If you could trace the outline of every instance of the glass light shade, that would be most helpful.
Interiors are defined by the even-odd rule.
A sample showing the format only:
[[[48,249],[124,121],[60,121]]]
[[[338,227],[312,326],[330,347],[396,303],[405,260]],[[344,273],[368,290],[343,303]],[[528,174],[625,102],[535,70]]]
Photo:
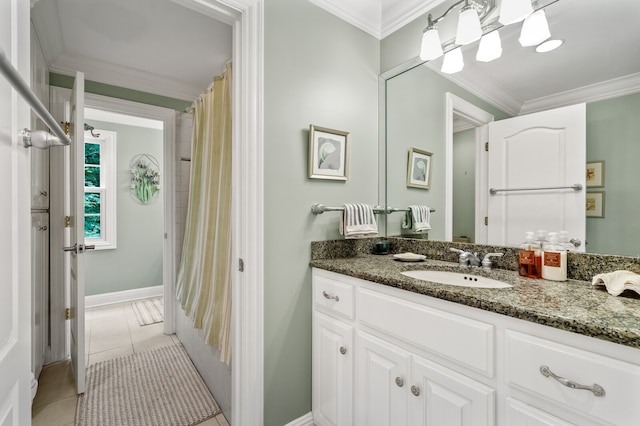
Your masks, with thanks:
[[[457,48],[450,51],[445,54],[441,70],[443,73],[450,74],[456,73],[462,70],[464,65],[463,57],[461,48]]]
[[[458,22],[455,43],[459,45],[466,45],[480,39],[482,32],[480,21],[477,12],[471,6],[466,6],[461,11]]]
[[[527,17],[522,26],[521,34],[519,40],[520,44],[524,47],[538,45],[550,37],[550,33],[548,24],[544,10],[540,9]]]
[[[539,53],[546,53],[556,49],[561,46],[564,42],[563,40],[557,39],[552,39],[544,42],[537,46],[535,50]]]
[[[500,11],[499,22],[504,25],[507,25],[519,22],[526,18],[530,14],[534,11],[531,4],[531,0],[502,0]]]
[[[428,28],[424,31],[422,41],[421,47],[420,58],[425,61],[433,60],[443,55],[443,52],[439,35],[437,28],[434,26]]]
[[[502,53],[501,41],[499,33],[497,30],[495,30],[483,36],[479,44],[478,53],[477,51],[476,60],[483,62],[489,62],[494,60],[500,57]]]

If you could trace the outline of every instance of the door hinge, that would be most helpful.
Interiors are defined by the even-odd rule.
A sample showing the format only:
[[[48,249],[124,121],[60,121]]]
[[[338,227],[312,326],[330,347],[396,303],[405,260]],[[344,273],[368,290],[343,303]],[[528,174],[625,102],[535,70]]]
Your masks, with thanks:
[[[71,226],[71,216],[65,216],[65,228],[70,228]]]
[[[66,320],[70,320],[71,318],[71,313],[70,308],[66,308],[65,311],[65,318]]]
[[[485,142],[485,151],[487,151],[488,153],[489,149],[489,142]]]
[[[244,270],[244,262],[242,258],[239,258],[239,265],[238,270],[241,272],[245,271]]]
[[[484,221],[485,226],[488,226],[488,218],[489,217],[485,216]]]

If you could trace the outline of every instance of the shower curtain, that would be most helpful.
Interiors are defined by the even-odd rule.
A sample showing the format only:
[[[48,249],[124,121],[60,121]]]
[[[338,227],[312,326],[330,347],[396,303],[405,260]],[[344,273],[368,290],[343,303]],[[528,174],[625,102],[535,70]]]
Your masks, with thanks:
[[[229,364],[231,355],[230,340],[231,310],[231,187],[232,183],[231,132],[231,65],[227,65],[223,74],[215,79],[213,85],[193,104],[193,131],[189,198],[182,256],[177,278],[177,298],[186,315],[193,320],[195,328],[203,328],[206,342],[219,348],[221,362]]]

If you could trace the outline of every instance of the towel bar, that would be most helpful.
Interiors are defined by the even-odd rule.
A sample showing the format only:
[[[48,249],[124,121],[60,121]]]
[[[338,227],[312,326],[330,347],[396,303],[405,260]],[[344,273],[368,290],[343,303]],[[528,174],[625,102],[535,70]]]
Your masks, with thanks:
[[[315,215],[322,214],[328,211],[344,211],[344,207],[341,206],[337,207],[331,207],[318,203],[316,203],[311,206],[311,212]],[[393,208],[389,207],[386,209],[380,206],[377,206],[373,208],[375,214],[385,214],[402,211],[406,212],[410,210],[408,209]],[[436,210],[430,207],[430,212],[435,212]]]
[[[410,210],[407,208],[398,208],[388,207],[387,209],[387,213],[400,212],[407,212]],[[430,207],[430,212],[435,212],[436,210],[437,209],[431,208]]]

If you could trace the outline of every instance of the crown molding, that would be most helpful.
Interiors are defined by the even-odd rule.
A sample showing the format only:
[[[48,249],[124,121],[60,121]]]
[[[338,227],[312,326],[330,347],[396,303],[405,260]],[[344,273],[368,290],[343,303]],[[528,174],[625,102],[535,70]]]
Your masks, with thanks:
[[[630,75],[575,89],[527,101],[523,105],[519,114],[524,114],[581,103],[591,102],[608,99],[640,92],[640,73],[630,74]]]
[[[97,82],[169,97],[180,100],[191,101],[197,98],[206,88],[183,82],[151,73],[145,72],[92,59],[68,55],[60,55],[56,61],[49,66],[51,72],[67,75],[74,75],[77,70],[84,72],[86,79]]]
[[[380,4],[375,8],[361,2],[346,2],[339,0],[307,0],[310,2],[367,33],[381,40],[381,8]],[[359,3],[360,7],[355,7],[355,3]]]
[[[382,9],[381,26],[380,33],[382,38],[386,37],[429,11],[445,2],[447,0],[401,0],[394,3],[389,7]]]

